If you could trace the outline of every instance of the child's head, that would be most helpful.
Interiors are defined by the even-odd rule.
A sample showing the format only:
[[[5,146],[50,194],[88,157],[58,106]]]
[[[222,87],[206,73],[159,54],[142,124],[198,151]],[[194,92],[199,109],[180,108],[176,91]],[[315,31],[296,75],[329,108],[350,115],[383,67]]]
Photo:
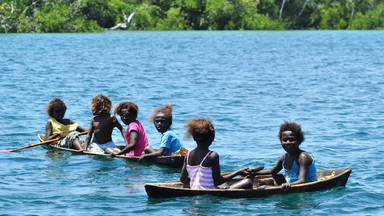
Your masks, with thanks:
[[[132,122],[136,120],[139,110],[138,106],[134,103],[130,101],[124,101],[126,102],[122,102],[115,108],[114,112],[120,116],[122,121],[124,122],[124,124],[128,125]]]
[[[289,122],[285,121],[280,127],[279,133],[278,136],[280,140],[280,141],[282,144],[284,140],[283,139],[284,132],[290,131],[291,133],[294,137],[297,144],[299,145],[305,140],[304,133],[302,130],[300,125],[294,122]]]
[[[150,121],[153,122],[156,128],[159,132],[164,133],[172,124],[172,112],[173,108],[171,104],[169,103],[163,107],[157,108],[152,111],[152,114],[150,118]]]
[[[101,94],[98,95],[92,98],[91,107],[92,113],[95,115],[99,115],[105,113],[110,113],[111,107],[112,107],[112,103],[110,99],[108,97]]]
[[[51,117],[56,119],[57,120],[62,120],[64,116],[67,109],[66,105],[63,100],[62,100],[59,98],[55,98],[51,100],[47,106],[46,111],[47,114]]]
[[[213,141],[215,137],[215,131],[213,123],[209,119],[201,118],[199,119],[193,119],[188,122],[184,127],[188,129],[187,131],[186,138],[189,138],[191,135],[197,143],[198,144],[202,144],[207,143],[205,144],[210,145]]]

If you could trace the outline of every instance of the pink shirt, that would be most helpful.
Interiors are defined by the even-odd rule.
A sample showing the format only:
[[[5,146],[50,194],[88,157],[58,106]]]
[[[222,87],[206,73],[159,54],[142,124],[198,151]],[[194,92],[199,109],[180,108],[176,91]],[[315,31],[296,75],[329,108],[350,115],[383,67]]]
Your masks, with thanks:
[[[127,156],[141,156],[146,146],[148,146],[148,140],[146,132],[142,124],[137,120],[134,120],[136,121],[130,123],[126,132],[126,138],[128,142],[129,145],[130,141],[130,132],[132,131],[136,131],[138,135],[137,139],[136,148],[125,154]]]
[[[189,152],[188,151],[187,160],[187,166],[186,166],[189,178],[190,178],[190,188],[193,189],[215,189],[215,187],[212,174],[212,167],[206,167],[202,166],[203,163],[212,151],[209,151],[205,157],[203,159],[199,165],[192,166],[188,164],[189,158]]]

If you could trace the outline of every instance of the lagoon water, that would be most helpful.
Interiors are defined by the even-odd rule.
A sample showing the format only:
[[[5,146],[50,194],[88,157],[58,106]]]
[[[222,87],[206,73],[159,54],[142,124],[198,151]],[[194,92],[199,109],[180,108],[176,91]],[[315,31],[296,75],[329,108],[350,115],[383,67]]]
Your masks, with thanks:
[[[133,100],[140,108],[139,118],[147,131],[151,145],[158,148],[160,136],[148,119],[152,109],[170,102],[174,105],[173,127],[182,139],[185,134],[184,124],[192,117],[211,117],[216,127],[216,139],[210,149],[219,152],[222,172],[232,171],[239,168],[260,166],[271,167],[283,152],[277,137],[279,126],[286,120],[300,123],[307,137],[301,148],[314,154],[318,169],[353,168],[347,186],[318,192],[271,196],[251,199],[229,199],[206,196],[159,199],[148,198],[142,184],[175,180],[179,178],[180,170],[149,164],[128,163],[122,160],[48,151],[40,147],[29,148],[18,152],[0,153],[0,215],[246,215],[378,215],[384,213],[384,149],[383,145],[384,117],[384,31],[304,31],[152,32],[135,32],[129,31],[95,34],[0,34],[0,149],[15,148],[38,142],[37,134],[43,133],[48,116],[44,113],[47,103],[54,97],[61,97],[67,104],[67,116],[86,128],[92,116],[90,109],[90,98],[100,93],[109,96],[115,105],[124,100]],[[113,135],[115,143],[124,144],[121,136],[116,129]],[[187,149],[196,147],[192,140],[182,140]]]

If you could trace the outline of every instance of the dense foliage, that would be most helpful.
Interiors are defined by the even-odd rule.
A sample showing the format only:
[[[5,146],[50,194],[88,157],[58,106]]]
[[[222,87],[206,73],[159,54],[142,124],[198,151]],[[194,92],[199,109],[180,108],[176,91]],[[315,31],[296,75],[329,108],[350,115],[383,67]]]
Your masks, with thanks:
[[[137,9],[134,21],[134,29],[139,30],[273,30],[296,29],[384,29],[384,2],[380,0],[0,0],[0,32],[99,32],[112,27],[119,23],[124,23],[123,11],[128,15]]]

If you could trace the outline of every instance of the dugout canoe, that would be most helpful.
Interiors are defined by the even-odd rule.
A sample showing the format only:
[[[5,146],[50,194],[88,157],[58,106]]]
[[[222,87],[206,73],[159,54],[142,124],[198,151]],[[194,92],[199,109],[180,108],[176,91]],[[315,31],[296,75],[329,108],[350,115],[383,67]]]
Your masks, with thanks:
[[[157,156],[159,157],[146,158],[142,161],[145,163],[150,163],[155,164],[162,165],[175,168],[180,168],[183,166],[184,160],[184,156]],[[82,152],[78,150],[75,149],[65,148],[49,144],[44,144],[46,145],[40,145],[44,148],[48,150],[54,150],[65,151],[70,152],[76,154],[81,154],[98,156],[111,157],[110,154],[104,154],[89,152]],[[137,156],[129,156],[117,155],[116,158],[121,158],[127,161],[128,162],[139,162],[139,157]],[[46,137],[42,134],[38,134],[38,137],[40,141],[44,141],[44,137]],[[124,146],[118,145],[116,145],[117,148],[122,149],[124,148]]]
[[[305,183],[297,185],[293,185],[287,190],[283,190],[280,185],[285,182],[284,174],[279,174],[275,176],[267,175],[260,175],[256,176],[253,187],[252,189],[220,189],[198,190],[186,188],[183,188],[181,181],[176,181],[165,183],[149,183],[145,184],[145,189],[149,197],[154,198],[165,198],[187,196],[208,195],[231,198],[251,198],[262,197],[274,194],[281,194],[316,191],[328,189],[341,186],[345,186],[349,177],[351,172],[351,168],[344,168],[340,169],[324,170],[317,172],[318,181],[314,182]],[[241,179],[240,177],[229,182],[230,185]],[[274,185],[266,187],[260,185]]]

